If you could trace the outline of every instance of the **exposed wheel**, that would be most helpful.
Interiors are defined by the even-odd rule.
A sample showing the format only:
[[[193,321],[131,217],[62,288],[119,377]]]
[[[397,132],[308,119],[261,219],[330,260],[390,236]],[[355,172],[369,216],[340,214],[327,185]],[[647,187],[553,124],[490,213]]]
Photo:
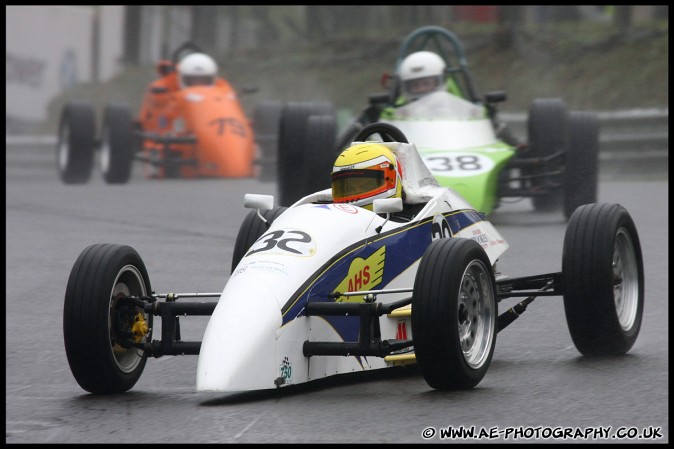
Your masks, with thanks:
[[[95,111],[91,104],[84,102],[70,102],[64,106],[61,115],[59,125],[56,150],[57,166],[61,180],[67,184],[77,184],[86,183],[90,178],[93,165],[93,157],[95,146]]]
[[[257,210],[251,210],[244,219],[237,235],[232,260],[231,272],[235,271],[234,270],[246,253],[257,240],[267,231],[268,227],[257,215]],[[262,216],[267,220],[270,226],[275,219],[285,211],[287,207],[277,206],[270,210],[261,211]]]
[[[276,170],[280,122],[283,105],[281,101],[272,100],[261,102],[256,106],[253,117],[253,123],[255,138],[258,148],[258,163],[259,167],[258,176],[258,180],[262,182],[272,182],[276,181]]]
[[[560,188],[563,184],[563,177],[559,174],[551,174],[555,172],[561,172],[563,165],[563,159],[562,155],[567,146],[567,114],[565,105],[561,99],[550,98],[548,99],[537,99],[533,101],[530,107],[528,119],[528,143],[530,150],[529,157],[548,158],[558,153],[559,156],[545,162],[540,168],[523,170],[525,174],[534,176],[549,173],[542,176],[534,177],[531,181],[531,187],[535,190],[550,190],[547,194],[533,196],[532,201],[535,211],[553,211],[561,208],[563,204],[564,191]]]
[[[308,193],[305,178],[307,174],[304,158],[308,131],[308,120],[311,115],[335,115],[334,108],[331,103],[323,102],[319,103],[305,102],[289,102],[283,108],[280,125],[277,167],[277,179],[279,195],[279,204],[289,206]],[[332,154],[334,149],[330,147],[328,151]],[[325,175],[329,177],[329,171]]]
[[[644,305],[644,279],[643,262],[640,243],[635,225],[627,210],[618,204],[599,203],[580,206],[572,215],[567,226],[564,242],[562,270],[564,293],[564,304],[567,322],[573,342],[578,350],[585,355],[617,355],[626,353],[633,345],[639,333]]]
[[[168,149],[163,152],[164,177],[168,179],[176,179],[181,178],[182,159],[179,154],[174,154],[172,150]]]
[[[313,115],[308,118],[307,125],[306,143],[304,147],[304,153],[305,183],[304,192],[307,194],[332,187],[330,174],[335,161],[338,156],[335,144],[337,128],[336,117],[333,115]]]
[[[599,142],[599,120],[595,113],[574,111],[570,112],[568,124],[569,130],[569,142],[565,158],[565,187],[564,212],[567,220],[578,206],[597,202],[598,164]]]
[[[495,278],[488,256],[480,245],[471,239],[452,238],[435,240],[426,250],[422,258],[415,278],[412,303],[412,329],[416,359],[427,383],[435,389],[468,389],[478,384],[487,372],[494,350],[496,338],[497,308]]]
[[[133,158],[136,151],[137,140],[134,136],[134,125],[132,116],[128,106],[121,104],[111,104],[106,106],[104,113],[101,148],[100,165],[104,180],[110,184],[122,184],[128,182],[131,174]]]
[[[142,308],[123,300],[126,296],[148,296],[151,292],[150,281],[144,264],[137,252],[129,246],[110,244],[95,244],[86,248],[77,259],[71,271],[66,290],[63,319],[64,343],[69,366],[76,380],[83,389],[95,394],[107,394],[124,392],[132,388],[138,380],[145,366],[147,358],[143,351],[129,346],[129,342],[144,343],[147,333],[147,317]]]

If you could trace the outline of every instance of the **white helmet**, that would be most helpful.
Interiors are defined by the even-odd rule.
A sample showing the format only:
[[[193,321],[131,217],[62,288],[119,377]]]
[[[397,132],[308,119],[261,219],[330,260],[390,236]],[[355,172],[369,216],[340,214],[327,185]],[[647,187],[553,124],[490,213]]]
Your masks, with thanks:
[[[214,80],[218,69],[216,62],[209,56],[203,53],[192,53],[182,59],[178,66],[178,70],[180,77],[181,87],[187,87],[197,85],[210,85],[214,84]]]
[[[399,75],[402,87],[402,92],[404,96],[411,100],[417,99],[425,95],[433,92],[446,90],[445,81],[445,72],[446,64],[442,58],[435,53],[428,51],[419,51],[409,55],[404,59],[399,68]]]

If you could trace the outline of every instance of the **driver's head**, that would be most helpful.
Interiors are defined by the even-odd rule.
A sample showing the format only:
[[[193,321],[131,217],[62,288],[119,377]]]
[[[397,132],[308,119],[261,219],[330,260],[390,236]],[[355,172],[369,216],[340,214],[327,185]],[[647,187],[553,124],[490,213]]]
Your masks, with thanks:
[[[415,100],[428,94],[433,92],[446,90],[445,81],[445,72],[446,64],[440,56],[435,53],[428,51],[419,51],[409,55],[404,59],[399,68],[399,76],[401,83],[403,95],[410,100]]]
[[[402,198],[402,166],[389,148],[379,143],[358,143],[346,149],[337,158],[332,169],[332,195],[334,203],[348,203],[371,210],[373,201],[382,198]]]
[[[180,76],[181,88],[199,85],[213,85],[215,81],[215,77],[218,69],[216,62],[209,56],[203,53],[192,53],[182,59],[178,66],[178,71]]]

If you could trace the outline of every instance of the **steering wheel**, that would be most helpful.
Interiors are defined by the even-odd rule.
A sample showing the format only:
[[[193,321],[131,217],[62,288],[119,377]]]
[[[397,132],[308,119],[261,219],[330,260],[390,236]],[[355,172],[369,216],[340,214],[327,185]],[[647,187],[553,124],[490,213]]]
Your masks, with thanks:
[[[409,143],[406,137],[400,129],[390,124],[382,122],[378,122],[368,125],[358,132],[358,134],[354,137],[353,141],[366,141],[368,137],[374,134],[379,134],[385,142],[394,142]]]

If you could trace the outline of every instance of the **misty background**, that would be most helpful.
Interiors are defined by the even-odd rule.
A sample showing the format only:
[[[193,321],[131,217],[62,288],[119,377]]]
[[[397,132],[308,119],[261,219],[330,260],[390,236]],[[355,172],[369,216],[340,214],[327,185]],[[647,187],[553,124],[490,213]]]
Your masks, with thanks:
[[[380,82],[384,72],[391,72],[402,40],[419,26],[435,25],[445,27],[460,37],[479,92],[504,89],[509,97],[500,110],[524,112],[535,97],[562,97],[570,109],[599,110],[668,108],[668,5],[558,6],[419,5],[415,6],[292,5],[288,6],[245,5],[200,6],[186,5],[130,5],[38,6],[6,5],[6,134],[37,133],[54,134],[62,104],[71,99],[86,99],[100,108],[110,101],[123,101],[137,111],[145,87],[156,77],[155,64],[189,39],[217,59],[220,74],[229,80],[238,92],[249,117],[260,100],[332,101],[343,116],[357,113],[367,104],[367,96],[385,91]],[[258,87],[255,94],[240,94],[244,87]]]

